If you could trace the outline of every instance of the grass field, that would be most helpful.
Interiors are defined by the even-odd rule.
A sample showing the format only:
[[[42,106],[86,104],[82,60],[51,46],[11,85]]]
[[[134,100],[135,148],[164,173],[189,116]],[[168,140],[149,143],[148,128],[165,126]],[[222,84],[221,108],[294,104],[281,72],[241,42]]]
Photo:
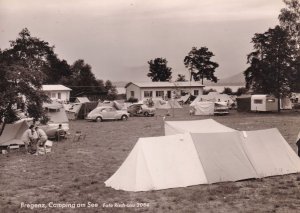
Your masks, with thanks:
[[[118,168],[125,159],[137,141],[139,137],[159,136],[164,134],[162,115],[166,112],[160,111],[156,117],[133,117],[126,121],[111,121],[98,123],[81,120],[70,122],[71,131],[72,135],[76,130],[81,130],[87,134],[85,141],[75,142],[68,140],[54,144],[52,151],[48,156],[36,156],[26,155],[21,152],[13,152],[6,155],[0,155],[0,212],[136,212],[247,212],[300,212],[300,174],[271,177],[262,179],[223,183],[208,185],[199,185],[189,187],[146,192],[132,192],[118,191],[111,188],[105,187],[104,183]],[[175,116],[166,117],[166,120],[184,120],[212,118],[226,126],[240,130],[255,130],[276,127],[296,152],[295,140],[300,129],[300,112],[283,112],[279,115],[275,113],[238,113],[233,111],[229,116],[188,116],[188,108],[175,110]],[[36,206],[32,204],[45,204],[46,208],[41,210],[41,206]],[[66,208],[61,208],[63,204],[71,204]],[[32,209],[23,205],[31,204]],[[117,203],[120,207],[114,207]]]

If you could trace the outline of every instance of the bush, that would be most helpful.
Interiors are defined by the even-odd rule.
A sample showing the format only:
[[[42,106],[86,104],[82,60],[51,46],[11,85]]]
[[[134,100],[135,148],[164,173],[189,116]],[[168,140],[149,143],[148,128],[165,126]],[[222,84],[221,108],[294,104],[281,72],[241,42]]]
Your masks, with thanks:
[[[130,97],[127,101],[127,102],[136,103],[138,102],[138,99],[136,98]]]
[[[48,116],[44,115],[40,118],[40,123],[44,125],[46,125],[50,120],[50,118]]]

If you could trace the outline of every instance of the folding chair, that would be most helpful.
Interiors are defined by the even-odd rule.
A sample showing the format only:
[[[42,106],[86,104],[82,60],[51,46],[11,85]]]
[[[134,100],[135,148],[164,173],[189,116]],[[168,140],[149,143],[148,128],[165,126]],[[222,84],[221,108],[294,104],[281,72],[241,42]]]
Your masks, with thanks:
[[[86,134],[84,134],[80,131],[76,131],[73,138],[73,142],[76,141],[85,140]]]

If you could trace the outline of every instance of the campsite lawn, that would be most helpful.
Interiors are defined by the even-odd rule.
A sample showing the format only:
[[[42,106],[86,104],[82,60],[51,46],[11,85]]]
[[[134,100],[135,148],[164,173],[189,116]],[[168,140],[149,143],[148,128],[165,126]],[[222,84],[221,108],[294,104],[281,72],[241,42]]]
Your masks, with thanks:
[[[300,174],[295,174],[234,182],[219,183],[210,185],[200,185],[180,188],[146,192],[132,192],[118,191],[104,186],[104,182],[115,172],[125,159],[137,141],[139,137],[160,136],[164,134],[162,117],[165,112],[163,110],[158,112],[158,117],[133,117],[126,121],[109,121],[98,123],[79,120],[70,122],[71,134],[80,129],[87,134],[85,141],[75,142],[68,140],[59,143],[55,142],[51,154],[44,156],[36,156],[26,155],[21,152],[13,152],[7,155],[0,155],[0,212],[131,212],[135,211],[142,212],[267,212],[300,212]],[[276,127],[291,146],[296,151],[295,141],[300,128],[300,112],[283,112],[279,115],[275,113],[238,113],[234,111],[228,116],[189,116],[187,106],[183,109],[175,109],[175,116],[166,117],[166,120],[184,120],[212,118],[226,126],[240,130],[255,130]],[[63,208],[56,207],[50,208],[51,203],[55,204],[85,204],[85,207]],[[46,209],[21,207],[22,202],[26,204],[45,204]],[[88,207],[88,202],[95,204],[99,207]],[[129,207],[123,207],[123,203],[129,205]]]

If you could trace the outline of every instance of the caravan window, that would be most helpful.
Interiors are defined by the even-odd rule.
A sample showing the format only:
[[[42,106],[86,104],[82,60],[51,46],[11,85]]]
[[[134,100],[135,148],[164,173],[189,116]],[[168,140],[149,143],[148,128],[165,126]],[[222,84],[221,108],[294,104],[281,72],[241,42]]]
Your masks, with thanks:
[[[257,104],[263,104],[263,100],[261,99],[254,99],[254,103]]]
[[[275,99],[274,98],[271,98],[267,99],[267,102],[275,102]]]

